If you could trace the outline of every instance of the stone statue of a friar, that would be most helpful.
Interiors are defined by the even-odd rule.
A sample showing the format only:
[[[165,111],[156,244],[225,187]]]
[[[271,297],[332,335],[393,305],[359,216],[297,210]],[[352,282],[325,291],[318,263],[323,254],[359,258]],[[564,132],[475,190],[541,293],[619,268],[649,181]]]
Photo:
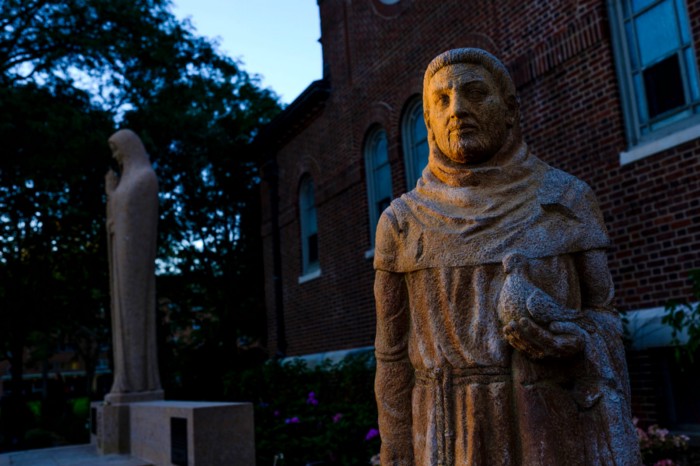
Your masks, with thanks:
[[[113,156],[120,168],[120,175],[111,170],[106,175],[108,250],[109,257],[114,366],[114,380],[110,393],[106,396],[105,401],[116,403],[162,399],[163,395],[160,383],[157,360],[156,330],[155,264],[158,212],[158,181],[141,139],[132,130],[124,129],[113,134],[108,140]]]
[[[479,49],[456,49],[441,54],[430,63],[425,74],[423,92],[424,114],[429,136],[429,161],[415,189],[393,201],[379,219],[375,250],[377,325],[376,347],[377,367],[375,387],[379,413],[382,465],[392,465],[641,465],[636,437],[631,418],[629,385],[621,336],[621,321],[612,304],[613,286],[606,259],[607,233],[594,194],[584,182],[537,159],[521,138],[515,87],[504,65],[492,55]]]

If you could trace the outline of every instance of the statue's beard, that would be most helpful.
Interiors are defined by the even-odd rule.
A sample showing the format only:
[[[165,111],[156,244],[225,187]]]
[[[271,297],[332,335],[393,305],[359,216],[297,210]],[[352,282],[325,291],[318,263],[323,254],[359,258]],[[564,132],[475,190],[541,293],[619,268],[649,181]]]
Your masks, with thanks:
[[[501,148],[506,141],[508,134],[507,128],[501,127],[483,131],[463,133],[456,131],[450,132],[448,138],[448,148],[439,148],[446,156],[455,162],[463,164],[475,164],[482,163],[492,158]]]

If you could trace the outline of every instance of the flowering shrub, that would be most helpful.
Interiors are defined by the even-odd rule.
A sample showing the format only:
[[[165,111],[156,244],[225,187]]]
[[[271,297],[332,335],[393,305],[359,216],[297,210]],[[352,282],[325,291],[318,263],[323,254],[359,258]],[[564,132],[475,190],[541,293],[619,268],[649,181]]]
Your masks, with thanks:
[[[310,368],[301,360],[281,364],[272,360],[259,368],[228,375],[226,381],[228,399],[254,402],[257,464],[282,466],[331,465],[368,465],[373,454],[379,450],[380,441],[377,426],[377,415],[373,389],[374,365],[371,352],[348,358],[342,362],[335,364],[327,362],[316,368]]]
[[[678,466],[680,458],[688,448],[688,437],[684,435],[671,435],[667,429],[663,429],[656,425],[651,425],[645,430],[638,425],[638,419],[634,417],[633,421],[636,429],[644,464],[650,466]]]

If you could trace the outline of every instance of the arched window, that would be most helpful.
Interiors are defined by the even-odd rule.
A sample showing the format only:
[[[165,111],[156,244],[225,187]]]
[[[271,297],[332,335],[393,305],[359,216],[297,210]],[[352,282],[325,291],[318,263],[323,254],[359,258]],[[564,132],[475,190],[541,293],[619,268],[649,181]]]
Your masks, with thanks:
[[[303,177],[300,185],[299,200],[300,230],[301,238],[302,260],[302,275],[307,275],[319,271],[318,235],[316,209],[314,194],[314,188],[312,178],[307,175]]]
[[[421,175],[423,170],[427,164],[429,151],[427,137],[427,129],[425,125],[423,114],[423,106],[420,98],[414,98],[407,107],[402,122],[402,140],[404,152],[404,158],[407,186],[408,190],[413,189]]]
[[[382,212],[390,203],[392,195],[391,171],[388,156],[388,145],[386,133],[382,128],[376,128],[368,134],[365,144],[364,154],[365,160],[368,192],[369,210],[370,235],[372,247],[374,247],[374,242],[377,223]]]

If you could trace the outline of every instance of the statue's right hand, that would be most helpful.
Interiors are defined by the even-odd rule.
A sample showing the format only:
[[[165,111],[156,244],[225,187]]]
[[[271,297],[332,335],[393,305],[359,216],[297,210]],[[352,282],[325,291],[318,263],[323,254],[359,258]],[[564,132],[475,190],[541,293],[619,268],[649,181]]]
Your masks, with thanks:
[[[553,322],[548,329],[539,325],[529,318],[522,318],[517,321],[512,321],[503,328],[505,338],[513,347],[534,359],[555,358],[561,358],[573,356],[583,351],[585,343],[585,335],[583,329],[571,322]]]
[[[105,190],[107,194],[111,194],[116,188],[119,182],[118,176],[114,170],[110,169],[105,176]]]

